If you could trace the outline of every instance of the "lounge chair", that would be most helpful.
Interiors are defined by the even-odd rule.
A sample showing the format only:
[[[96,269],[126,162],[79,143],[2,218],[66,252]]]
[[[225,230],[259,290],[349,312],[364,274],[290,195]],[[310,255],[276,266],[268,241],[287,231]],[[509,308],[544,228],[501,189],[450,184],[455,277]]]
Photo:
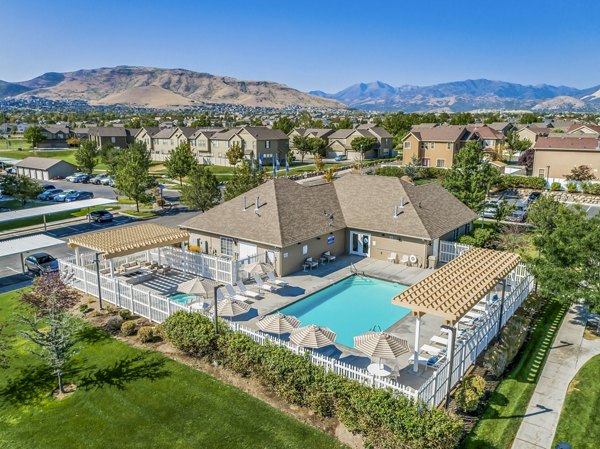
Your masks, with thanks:
[[[420,352],[424,352],[433,356],[438,356],[443,352],[445,352],[445,348],[441,348],[432,346],[430,345],[425,344],[420,348]]]
[[[311,270],[312,269],[318,267],[318,262],[312,259],[314,258],[310,257],[305,260],[305,264],[307,264]]]
[[[133,272],[138,271],[141,269],[141,264],[137,261],[132,261],[134,262],[129,262],[121,265],[119,269],[119,273],[122,274],[128,274]]]
[[[283,280],[279,279],[276,278],[274,273],[272,272],[268,272],[267,275],[267,282],[280,287],[284,287],[289,286],[289,283]]]
[[[237,281],[236,285],[237,285],[239,289],[241,294],[249,298],[254,299],[259,299],[263,297],[260,293],[253,290],[248,289],[241,281]]]
[[[393,252],[392,251],[388,257],[388,261],[391,261],[393,263],[397,263],[398,258],[397,253]]]
[[[336,256],[332,255],[331,255],[330,251],[327,251],[322,254],[322,258],[324,258],[328,263],[336,260]]]
[[[448,344],[448,339],[440,336],[433,336],[430,341],[434,344],[437,344],[446,347]]]
[[[242,301],[247,301],[248,297],[237,293],[233,287],[233,286],[229,284],[225,284],[225,288],[227,293],[227,296],[231,299]]]
[[[488,308],[487,307],[486,305],[480,303],[480,304],[475,305],[473,308],[474,311],[479,312],[486,313]]]
[[[265,284],[261,278],[258,274],[254,274],[254,278],[260,290],[261,289],[270,292],[274,292],[278,289],[274,286],[269,284]]]
[[[424,356],[418,355],[418,364],[423,365],[427,368],[437,369],[441,364],[445,358],[440,356]],[[414,358],[412,355],[409,360],[410,365],[414,364]]]

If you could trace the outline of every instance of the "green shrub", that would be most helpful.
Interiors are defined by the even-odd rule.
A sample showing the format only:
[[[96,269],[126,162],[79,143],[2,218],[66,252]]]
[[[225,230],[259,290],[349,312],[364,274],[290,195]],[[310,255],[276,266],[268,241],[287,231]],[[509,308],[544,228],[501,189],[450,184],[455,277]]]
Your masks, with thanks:
[[[257,365],[262,362],[261,346],[249,337],[243,334],[235,332],[224,334],[218,341],[218,348],[221,360],[224,365],[243,376],[250,376]]]
[[[188,354],[199,357],[209,357],[213,355],[217,349],[217,339],[215,335],[213,322],[207,317],[201,314],[182,311],[178,311],[169,317],[162,325],[162,332],[166,339],[170,342],[178,349]],[[221,325],[222,330],[226,325]]]
[[[87,304],[81,304],[79,307],[79,311],[83,314],[85,314],[88,310],[89,308]]]
[[[142,326],[138,331],[138,335],[139,341],[143,343],[147,343],[151,342],[156,338],[157,334],[154,327],[152,326]]]
[[[554,181],[556,182],[552,182],[550,186],[550,190],[555,191],[560,191],[562,188],[561,184],[562,183]]]
[[[455,400],[457,405],[461,410],[469,412],[475,411],[478,407],[482,397],[485,393],[485,381],[480,375],[471,375],[464,378],[457,390],[455,396]]]
[[[133,314],[127,309],[121,309],[118,311],[118,315],[124,320],[130,320],[133,316]]]
[[[420,172],[419,177],[426,179],[432,179],[434,178],[443,180],[450,171],[447,169],[435,167],[423,167]]]
[[[592,185],[588,182],[582,182],[581,185],[581,189],[582,193],[587,194],[591,193],[590,192],[590,185]]]
[[[119,332],[122,324],[123,323],[123,319],[119,316],[114,316],[110,318],[109,318],[106,323],[104,327],[106,331],[112,334],[115,334]]]
[[[600,195],[600,183],[594,183],[589,185],[589,193],[593,195]]]
[[[545,189],[546,185],[546,179],[539,177],[526,176],[506,175],[501,175],[496,185],[499,189],[520,188],[527,188],[537,190],[541,190]]]
[[[122,335],[127,336],[131,336],[135,334],[137,329],[137,324],[133,321],[126,321],[122,323],[120,330]]]
[[[497,237],[497,233],[494,229],[488,228],[475,228],[472,233],[465,235],[461,236],[457,241],[462,244],[478,247],[489,247],[494,241]]]
[[[381,176],[390,176],[394,177],[394,176],[399,178],[405,175],[405,172],[403,168],[398,166],[386,166],[384,167],[380,167],[375,170],[375,174]]]
[[[579,190],[578,189],[577,183],[573,182],[569,182],[566,187],[568,192],[571,193],[575,193]]]

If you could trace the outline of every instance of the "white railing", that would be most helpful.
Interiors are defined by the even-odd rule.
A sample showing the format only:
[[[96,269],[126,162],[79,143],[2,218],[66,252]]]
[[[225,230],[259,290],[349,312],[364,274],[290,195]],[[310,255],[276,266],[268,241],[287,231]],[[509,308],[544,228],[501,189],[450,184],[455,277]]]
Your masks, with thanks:
[[[197,275],[210,279],[229,284],[234,284],[237,279],[237,273],[235,261],[231,259],[183,250],[178,248],[170,247],[150,250],[151,259],[178,270]]]
[[[466,251],[472,248],[471,246],[451,241],[440,241],[439,258],[439,262],[445,263],[450,261],[462,254]]]
[[[169,298],[142,287],[131,285],[117,278],[113,278],[100,274],[100,282],[103,301],[129,310],[138,315],[157,323],[162,323],[172,314],[179,310],[192,312],[191,307],[174,302]],[[312,363],[334,373],[376,388],[387,388],[411,398],[416,398],[417,393],[413,388],[403,385],[392,379],[384,379],[373,376],[364,369],[343,362],[312,351],[307,351],[290,342],[246,327],[236,322],[227,321],[230,328],[234,331],[240,332],[261,344],[270,343],[285,347],[296,354],[302,354],[307,352]],[[61,272],[70,274],[71,283],[73,287],[87,294],[98,297],[98,275],[94,269],[76,265],[73,260],[59,259],[59,267]],[[175,251],[175,256],[170,255],[169,263],[174,266],[173,260],[183,264],[188,261]],[[211,312],[203,311],[207,316],[212,317]]]
[[[455,386],[498,333],[498,322],[500,318],[500,302],[498,301],[492,305],[482,321],[469,333],[467,338],[457,341],[453,359],[453,368],[450,382],[451,388]],[[534,287],[534,280],[523,264],[519,264],[510,274],[507,278],[507,282],[511,287],[504,300],[501,320],[503,326],[522,304]],[[424,384],[418,389],[417,398],[435,407],[444,401],[448,387],[449,375],[449,362],[447,359]]]

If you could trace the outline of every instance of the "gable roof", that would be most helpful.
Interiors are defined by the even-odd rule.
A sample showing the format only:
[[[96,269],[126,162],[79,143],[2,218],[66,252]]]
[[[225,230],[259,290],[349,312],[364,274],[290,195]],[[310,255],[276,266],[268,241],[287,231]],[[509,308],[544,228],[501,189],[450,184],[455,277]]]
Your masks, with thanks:
[[[135,135],[135,137],[139,137],[138,136],[142,131],[145,131],[151,138],[162,129],[158,127],[143,127],[139,129]]]
[[[127,137],[127,132],[126,128],[122,127],[93,127],[89,129],[89,136],[110,137]]]
[[[28,157],[16,163],[15,166],[35,169],[46,170],[56,165],[61,164],[66,164],[71,165],[74,169],[75,167],[74,165],[62,160],[58,159],[47,158],[39,157]]]
[[[465,134],[468,133],[467,128],[463,126],[455,126],[446,125],[430,128],[418,128],[410,132],[403,140],[412,134],[419,140],[424,141],[455,142],[466,137]]]
[[[152,138],[161,139],[170,139],[177,129],[178,128],[166,127],[162,128],[152,136]]]
[[[182,228],[231,237],[279,247],[283,247],[348,227],[430,240],[440,237],[476,219],[478,216],[437,183],[415,186],[394,177],[371,176],[350,174],[337,179],[334,183],[309,186],[284,178],[271,180],[245,194],[247,208],[243,209],[243,196],[237,197],[191,219],[181,224]],[[404,198],[404,206],[398,216],[394,218],[395,208],[401,204]],[[255,213],[255,207],[257,195],[260,206]],[[386,192],[386,195],[377,195],[373,192]],[[330,226],[329,212],[334,216]]]
[[[195,131],[189,138],[193,140],[197,138],[201,135],[205,135],[205,136],[210,138],[212,136],[216,133],[223,131],[223,129],[221,128],[200,128]]]
[[[234,136],[238,134],[241,130],[241,128],[239,127],[235,127],[228,130],[222,130],[214,134],[213,135],[211,139],[216,140],[229,140]]]
[[[600,125],[591,124],[585,123],[573,123],[569,128],[567,132],[568,133],[573,133],[581,129],[582,128],[587,128],[592,131],[596,133],[600,134]]]
[[[252,127],[254,126],[244,126],[239,132],[246,131],[249,133],[255,138],[259,140],[278,140],[282,139],[287,140],[288,136],[284,132],[279,129],[273,129],[268,127],[262,126]]]
[[[43,125],[45,126],[41,126],[41,129],[46,131],[52,134],[60,133],[69,134],[70,131],[68,127],[60,125]]]
[[[354,132],[357,131],[354,129],[338,129],[328,136],[329,139],[344,139],[348,137]]]
[[[580,150],[596,150],[600,151],[600,139],[596,137],[585,137],[563,136],[553,136],[549,137],[539,137],[533,148],[536,150],[552,149],[571,150],[575,151]]]
[[[487,125],[488,126],[493,129],[497,131],[504,131],[504,130],[513,125],[509,122],[494,122]]]
[[[199,128],[197,127],[180,127],[177,129],[181,130],[182,134],[188,139],[197,132]]]
[[[366,129],[372,134],[379,138],[391,138],[393,137],[385,128],[376,126],[373,126]]]
[[[500,140],[504,139],[504,135],[500,132],[486,125],[468,125],[467,128],[470,132],[477,134],[481,139],[485,139]]]

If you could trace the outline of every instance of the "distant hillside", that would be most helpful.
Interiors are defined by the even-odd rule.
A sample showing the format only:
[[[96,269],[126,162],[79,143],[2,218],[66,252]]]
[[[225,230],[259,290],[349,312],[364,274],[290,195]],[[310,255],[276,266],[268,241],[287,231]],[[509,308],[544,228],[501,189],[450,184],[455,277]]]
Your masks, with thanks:
[[[351,107],[370,110],[401,110],[409,112],[418,111],[443,111],[454,112],[491,109],[496,110],[514,110],[527,109],[561,111],[596,111],[600,110],[600,86],[583,89],[543,84],[536,86],[483,79],[444,83],[428,86],[416,86],[406,85],[395,87],[380,81],[356,84],[333,94],[328,94],[321,91],[311,91],[312,94],[339,101]]]
[[[84,100],[93,105],[104,105],[123,104],[135,106],[160,108],[169,107],[201,105],[203,103],[221,103],[268,107],[284,107],[291,106],[344,108],[344,105],[336,101],[308,94],[278,83],[266,81],[245,81],[223,76],[218,76],[181,69],[166,69],[142,67],[119,66],[111,68],[102,68],[64,73],[47,73],[31,80],[17,83],[0,82],[0,98],[15,96],[25,98],[34,96],[54,100]]]

